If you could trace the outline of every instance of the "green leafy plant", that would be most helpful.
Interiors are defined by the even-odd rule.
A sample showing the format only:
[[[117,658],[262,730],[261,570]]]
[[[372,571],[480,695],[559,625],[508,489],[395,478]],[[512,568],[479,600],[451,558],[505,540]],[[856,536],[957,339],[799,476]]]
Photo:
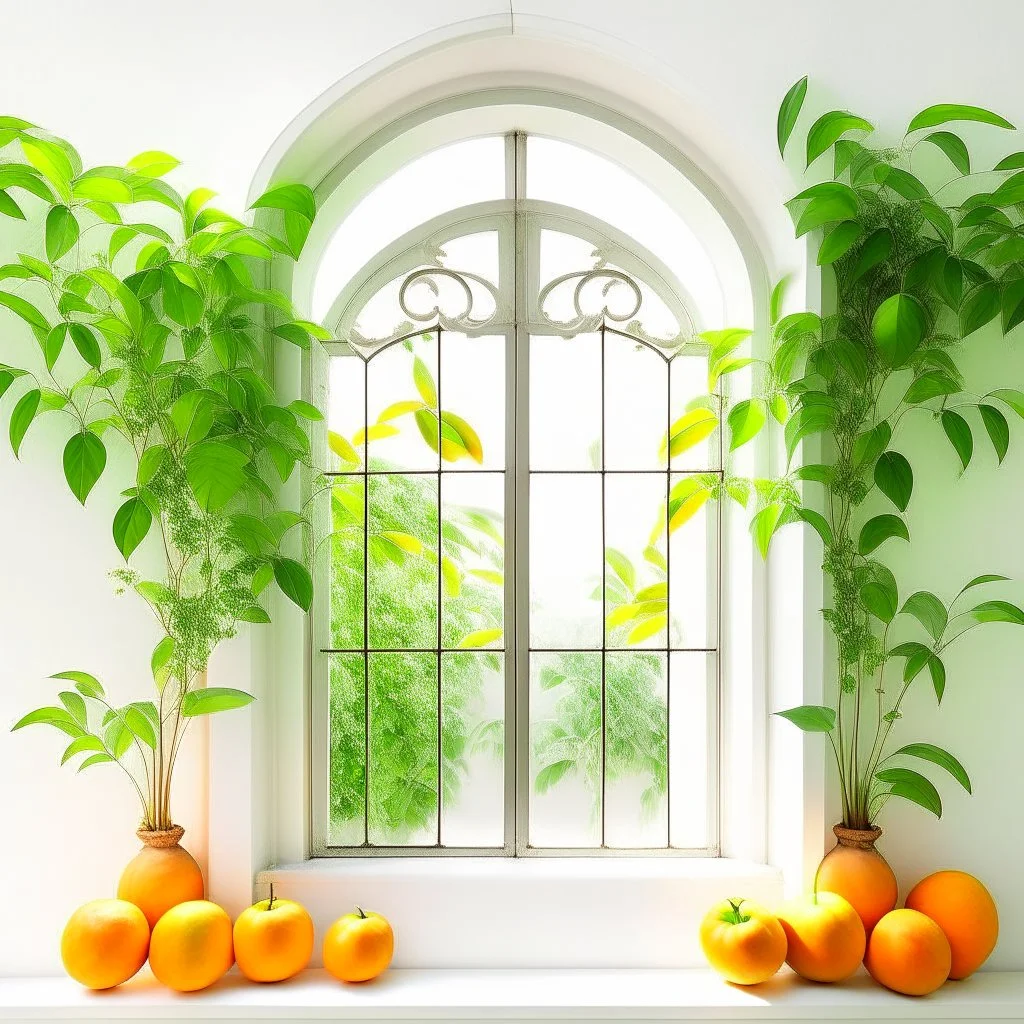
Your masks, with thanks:
[[[917,114],[896,147],[870,147],[865,141],[874,126],[848,111],[829,111],[816,119],[806,134],[805,158],[808,169],[831,157],[830,175],[790,199],[798,237],[822,229],[817,262],[832,269],[836,287],[834,309],[824,318],[808,311],[781,317],[782,284],[772,297],[773,349],[764,377],[765,397],[782,426],[789,459],[802,439],[821,434],[826,460],[787,472],[789,488],[759,510],[752,528],[763,551],[780,525],[803,519],[820,533],[832,601],[823,613],[835,642],[837,694],[832,705],[797,707],[780,713],[803,731],[825,733],[835,754],[840,780],[844,825],[866,829],[891,798],[906,799],[940,816],[942,803],[934,782],[911,765],[940,767],[970,793],[970,777],[953,755],[929,743],[913,742],[892,748],[909,689],[929,683],[940,703],[946,687],[945,650],[976,626],[996,622],[1024,625],[1024,610],[1008,601],[975,596],[1007,577],[989,572],[969,580],[953,597],[920,590],[907,594],[885,556],[912,539],[904,516],[914,497],[915,472],[900,443],[911,419],[931,426],[965,474],[972,465],[978,441],[989,444],[1001,464],[1010,443],[1009,419],[1024,415],[1024,391],[1008,388],[973,394],[959,365],[967,341],[989,323],[1010,333],[1024,318],[1024,154],[1014,152],[991,169],[973,170],[968,145],[947,126],[970,121],[1012,130],[1000,115],[974,106],[939,104]],[[805,78],[791,88],[778,114],[778,147],[784,151],[798,123],[808,86]],[[796,490],[808,484],[817,489],[819,511],[801,502]],[[917,639],[892,644],[889,634],[898,626],[917,629]]]
[[[111,535],[126,564],[112,573],[119,587],[144,599],[164,634],[151,655],[155,699],[116,706],[95,676],[81,671],[62,671],[52,677],[69,683],[56,705],[33,710],[13,727],[46,724],[71,737],[61,763],[80,755],[79,770],[110,763],[121,766],[140,797],[143,828],[171,827],[171,782],[182,738],[192,718],[242,706],[254,699],[242,690],[205,686],[205,670],[213,649],[244,623],[270,622],[259,596],[274,582],[295,605],[310,609],[313,581],[303,561],[285,552],[309,522],[281,503],[279,485],[311,457],[306,424],[321,414],[305,402],[277,405],[265,363],[271,341],[306,346],[327,332],[297,317],[286,297],[257,283],[272,259],[297,259],[316,213],[315,198],[306,186],[281,184],[252,204],[266,216],[267,229],[257,229],[208,204],[214,193],[200,188],[183,197],[162,179],[178,162],[163,152],[144,152],[124,165],[84,169],[75,147],[21,119],[0,117],[0,214],[38,226],[43,248],[0,267],[0,304],[35,337],[21,348],[8,341],[11,363],[0,363],[0,396],[8,395],[9,439],[17,456],[38,419],[59,417],[70,431],[63,453],[63,473],[74,496],[84,504],[105,475],[119,477]]]

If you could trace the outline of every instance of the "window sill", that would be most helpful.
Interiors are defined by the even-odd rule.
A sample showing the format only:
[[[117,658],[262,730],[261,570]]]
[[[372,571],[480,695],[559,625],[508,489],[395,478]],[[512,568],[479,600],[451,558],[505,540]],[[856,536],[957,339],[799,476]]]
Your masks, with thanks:
[[[147,971],[118,990],[91,994],[67,979],[0,979],[0,1021],[76,1020],[150,1021],[155,1020],[400,1020],[407,1021],[468,1020],[769,1020],[774,1021],[871,1020],[876,1024],[901,1020],[1020,1020],[1024,1003],[1024,973],[982,973],[964,982],[951,983],[925,999],[902,998],[877,986],[863,973],[841,987],[805,983],[787,971],[766,984],[747,989],[731,987],[706,970],[555,971],[441,971],[393,970],[376,982],[363,986],[343,986],[321,971],[307,971],[289,983],[262,986],[247,983],[234,972],[211,989],[192,995],[178,995],[160,987]]]
[[[262,897],[272,880],[279,895],[298,900],[310,909],[319,933],[355,903],[388,916],[398,933],[395,967],[420,969],[691,968],[705,964],[697,942],[699,922],[710,905],[736,895],[771,905],[783,896],[782,873],[774,867],[723,858],[647,857],[500,858],[324,858],[275,868],[259,874],[256,885]]]

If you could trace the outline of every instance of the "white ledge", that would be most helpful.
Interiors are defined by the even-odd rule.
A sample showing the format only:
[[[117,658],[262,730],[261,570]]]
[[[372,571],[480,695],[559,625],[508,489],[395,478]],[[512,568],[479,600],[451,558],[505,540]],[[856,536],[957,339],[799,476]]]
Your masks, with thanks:
[[[744,989],[727,985],[708,970],[502,970],[392,970],[376,982],[358,986],[342,985],[319,970],[307,971],[292,981],[277,985],[252,985],[233,972],[207,991],[183,996],[161,988],[147,971],[117,990],[93,994],[62,978],[0,980],[0,1021],[71,1020],[235,1020],[350,1021],[617,1020],[621,1021],[702,1020],[752,1020],[795,1021],[870,1020],[877,1024],[907,1020],[1024,1020],[1024,973],[981,973],[963,982],[952,982],[923,1000],[901,997],[877,986],[863,973],[841,986],[806,984],[787,971],[763,985]]]

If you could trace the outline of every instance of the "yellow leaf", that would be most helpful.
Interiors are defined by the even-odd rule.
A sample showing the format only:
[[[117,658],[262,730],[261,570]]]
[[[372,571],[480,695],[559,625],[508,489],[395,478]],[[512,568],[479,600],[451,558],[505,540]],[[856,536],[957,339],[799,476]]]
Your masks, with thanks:
[[[353,435],[353,443],[357,446],[361,446],[365,444],[367,440],[373,441],[382,439],[399,434],[399,429],[389,424],[374,424],[376,425],[370,426],[368,430],[360,429]]]
[[[646,619],[635,627],[630,633],[627,639],[627,644],[634,645],[639,644],[666,628],[668,619],[667,612],[662,612]]]
[[[483,569],[472,569],[469,573],[487,582],[500,586],[504,586],[504,577],[502,573],[496,571]]]
[[[688,521],[700,509],[710,496],[710,489],[703,488],[682,501],[672,516],[669,526],[669,532],[672,533]]]
[[[428,367],[418,355],[414,360],[413,367],[413,379],[417,389],[426,405],[432,408],[437,407],[438,401],[437,392],[433,377]]]
[[[636,593],[635,597],[637,601],[649,601],[667,598],[668,594],[668,585],[664,582],[660,582],[644,588]]]
[[[443,556],[441,563],[441,568],[446,594],[453,598],[458,597],[461,591],[461,573],[455,562],[447,556]]]
[[[483,448],[479,437],[475,431],[465,420],[453,413],[445,411],[441,413],[441,419],[455,429],[461,439],[462,445],[471,458],[478,463],[483,463]]]
[[[492,628],[474,631],[470,633],[462,639],[458,646],[464,649],[485,647],[500,639],[503,634],[502,629]]]
[[[640,604],[626,604],[620,606],[612,611],[607,617],[607,624],[609,628],[615,628],[635,618],[640,612]]]
[[[669,433],[669,450],[672,458],[689,449],[708,437],[714,431],[718,424],[718,420],[714,413],[705,408],[697,408],[687,413],[672,424]],[[663,443],[662,450],[663,455],[665,447]]]
[[[383,410],[378,417],[377,422],[382,423],[424,408],[423,402],[416,400],[408,400],[394,403]]]
[[[353,447],[345,437],[331,430],[328,434],[328,443],[331,450],[345,462],[355,464],[360,463],[360,457]]]
[[[442,437],[441,444],[441,452],[442,458],[446,461],[453,462],[469,456],[467,450],[460,444],[445,437]]]
[[[414,555],[418,555],[423,552],[424,545],[418,538],[401,532],[393,531],[384,531],[381,535],[402,550]]]

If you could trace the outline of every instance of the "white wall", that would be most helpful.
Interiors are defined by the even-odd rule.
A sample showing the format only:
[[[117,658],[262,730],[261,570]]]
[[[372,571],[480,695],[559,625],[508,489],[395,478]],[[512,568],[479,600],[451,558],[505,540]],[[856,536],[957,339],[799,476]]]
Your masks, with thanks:
[[[119,162],[146,148],[166,148],[187,162],[175,179],[181,189],[202,183],[218,189],[227,208],[239,208],[259,165],[289,121],[340,78],[387,50],[469,18],[505,31],[569,34],[642,66],[678,95],[675,118],[734,197],[738,195],[766,252],[792,252],[781,202],[797,189],[775,152],[775,115],[779,99],[795,79],[808,72],[814,84],[810,104],[847,106],[897,136],[915,111],[939,100],[980,103],[1024,122],[1016,52],[1024,15],[1015,0],[982,0],[972,6],[970,32],[959,28],[965,6],[957,0],[918,3],[728,0],[713,5],[660,0],[513,0],[513,19],[506,0],[380,0],[375,4],[314,0],[220,0],[184,0],[146,7],[125,0],[87,6],[72,0],[53,0],[9,12],[0,41],[0,107],[70,137],[92,163]],[[153,634],[142,609],[112,595],[105,571],[116,563],[102,493],[95,494],[95,509],[82,514],[59,480],[57,440],[41,429],[29,441],[21,465],[0,445],[0,724],[7,725],[48,691],[47,674],[70,666],[94,670],[123,698],[146,692]],[[56,767],[58,738],[33,729],[11,737],[0,731],[0,802],[5,911],[0,920],[0,975],[57,970],[56,939],[63,919],[78,902],[110,891],[120,867],[134,849],[132,797],[112,774],[77,777]],[[1009,764],[1024,703],[1016,667],[1024,639],[996,626],[949,659],[950,683],[944,708],[935,716],[923,694],[919,736],[953,746],[973,773],[975,798],[950,796],[944,821],[935,824],[913,809],[889,821],[885,849],[906,882],[929,868],[957,865],[988,880],[1004,909],[1004,934],[992,966],[1024,969],[1024,893],[1008,854],[1024,841]],[[1024,547],[1014,506],[1024,465],[1024,431],[1016,428],[1016,450],[996,477],[988,474],[985,457],[949,497],[949,516],[930,521],[911,515],[913,582],[943,592],[976,572],[998,570],[1024,579]],[[202,771],[180,780],[177,815],[201,853],[205,815]],[[1024,363],[1013,345],[994,342],[977,350],[977,374],[1002,383],[1010,367],[1024,381]],[[953,487],[948,458],[920,479],[920,497]],[[1002,145],[993,132],[978,132],[982,153]],[[773,271],[785,270],[785,258],[777,254]]]

